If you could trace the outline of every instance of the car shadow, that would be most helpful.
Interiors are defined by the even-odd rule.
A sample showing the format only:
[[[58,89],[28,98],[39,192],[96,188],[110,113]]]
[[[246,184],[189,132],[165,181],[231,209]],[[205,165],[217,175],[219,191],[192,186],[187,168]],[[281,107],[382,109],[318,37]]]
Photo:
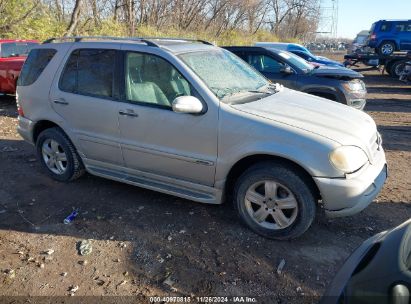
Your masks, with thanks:
[[[0,95],[0,116],[17,117],[17,109],[15,96],[9,95]]]
[[[410,113],[411,111],[411,100],[393,99],[368,99],[366,104],[365,111],[376,112],[399,112]]]
[[[368,86],[377,86],[377,87],[381,86],[381,82],[384,81],[384,85],[386,86],[390,86],[390,85],[394,86],[398,86],[402,87],[402,86],[406,87],[407,85],[396,78],[394,78],[386,74],[380,74],[378,75],[366,75],[364,79],[364,80]],[[363,71],[359,71],[357,72],[361,72]]]
[[[372,86],[374,87],[370,87],[367,89],[368,93],[377,93],[390,94],[394,94],[411,95],[411,88],[410,86],[398,87],[378,86]]]
[[[292,241],[275,241],[262,238],[240,224],[232,205],[228,203],[218,206],[201,204],[148,190],[88,175],[71,183],[62,183],[52,180],[45,174],[36,158],[32,147],[20,140],[0,140],[0,165],[2,169],[0,195],[0,227],[2,231],[30,233],[32,239],[38,236],[67,236],[76,240],[91,239],[95,242],[96,254],[102,254],[108,250],[108,243],[129,242],[131,246],[126,255],[127,269],[139,284],[147,286],[165,294],[175,292],[164,281],[168,279],[172,281],[177,294],[186,295],[193,293],[199,295],[237,295],[252,289],[262,295],[278,296],[282,298],[296,295],[284,294],[283,290],[296,289],[303,283],[308,295],[319,297],[313,290],[323,290],[347,257],[361,242],[375,233],[399,224],[411,216],[410,202],[397,202],[395,208],[391,202],[380,202],[369,207],[367,211],[350,218],[329,220],[324,217],[321,207],[310,230],[301,237]],[[79,210],[79,216],[69,225],[64,225],[63,220],[74,209]],[[285,274],[278,275],[277,268],[283,258],[286,262]],[[297,265],[306,265],[300,270]]]
[[[411,126],[378,126],[378,129],[381,134],[383,141],[383,145],[384,149],[389,150],[404,151],[411,152]]]

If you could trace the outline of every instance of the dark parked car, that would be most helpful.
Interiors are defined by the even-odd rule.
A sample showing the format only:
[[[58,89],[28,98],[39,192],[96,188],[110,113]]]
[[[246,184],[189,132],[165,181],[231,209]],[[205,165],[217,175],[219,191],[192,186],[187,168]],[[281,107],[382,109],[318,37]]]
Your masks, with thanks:
[[[382,232],[367,240],[350,256],[335,277],[322,299],[321,304],[349,304],[353,303],[372,304],[398,304],[402,303],[406,304],[410,303],[411,277],[411,220],[410,220],[391,230]]]
[[[347,51],[349,55],[350,54],[354,53],[359,52],[365,47],[370,33],[369,30],[364,30],[360,32],[359,32],[353,41],[349,46]]]
[[[358,109],[363,109],[366,103],[366,90],[364,82],[360,79],[364,77],[360,73],[341,67],[336,67],[320,66],[314,67],[303,59],[289,52],[274,49],[270,49],[259,47],[239,47],[234,46],[225,48],[240,57],[273,82],[277,82],[289,88],[343,103]]]
[[[371,28],[369,37],[367,45],[370,47],[375,49],[378,54],[386,56],[391,55],[395,51],[404,51],[411,50],[411,20],[381,20],[374,23]]]

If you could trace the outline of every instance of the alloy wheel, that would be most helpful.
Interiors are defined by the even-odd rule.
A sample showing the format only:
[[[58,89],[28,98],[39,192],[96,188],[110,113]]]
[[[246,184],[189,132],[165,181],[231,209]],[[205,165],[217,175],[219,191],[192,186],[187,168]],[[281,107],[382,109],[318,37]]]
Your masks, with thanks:
[[[382,52],[384,55],[388,55],[392,53],[393,53],[393,46],[390,44],[386,44],[382,46]]]
[[[298,213],[298,203],[292,192],[285,186],[278,182],[271,180],[264,180],[251,185],[248,189],[245,196],[245,205],[248,213],[257,224],[267,229],[278,230],[284,229],[292,225],[296,220]]]
[[[48,169],[54,173],[60,175],[64,174],[66,172],[68,163],[67,156],[62,147],[56,140],[51,139],[47,139],[43,142],[42,149],[42,156],[45,163]]]

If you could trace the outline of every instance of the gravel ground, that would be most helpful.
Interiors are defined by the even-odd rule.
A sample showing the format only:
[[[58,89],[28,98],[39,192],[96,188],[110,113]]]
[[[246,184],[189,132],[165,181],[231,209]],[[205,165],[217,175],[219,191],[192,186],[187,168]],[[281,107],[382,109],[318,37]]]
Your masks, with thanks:
[[[42,171],[31,146],[23,142],[16,132],[17,116],[14,97],[0,96],[0,296],[66,296],[72,294],[76,296],[133,296],[134,304],[146,300],[151,296],[262,296],[258,302],[277,303],[316,302],[350,253],[367,238],[378,232],[396,226],[411,217],[411,88],[374,70],[360,68],[369,89],[369,99],[366,111],[375,119],[382,134],[390,171],[390,176],[381,193],[373,204],[363,212],[353,217],[331,220],[325,219],[320,209],[312,228],[299,239],[289,242],[272,241],[257,236],[239,223],[229,203],[219,206],[204,205],[88,175],[72,183],[64,184],[51,180]],[[92,252],[86,256],[78,255],[78,241],[91,238]],[[71,225],[63,225],[63,220],[74,208],[80,208],[80,214]],[[283,259],[286,263],[280,274],[276,269]],[[10,302],[12,298],[0,297],[0,302]],[[114,301],[121,298],[106,297]]]

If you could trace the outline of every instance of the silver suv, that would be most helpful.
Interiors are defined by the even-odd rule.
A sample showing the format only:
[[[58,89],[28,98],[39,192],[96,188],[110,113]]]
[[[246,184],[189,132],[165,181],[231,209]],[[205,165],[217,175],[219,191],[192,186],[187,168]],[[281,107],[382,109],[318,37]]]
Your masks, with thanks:
[[[364,209],[378,194],[387,177],[386,160],[374,121],[365,113],[325,99],[287,89],[269,82],[260,74],[232,53],[202,41],[160,39],[75,37],[71,39],[52,39],[32,50],[22,70],[17,89],[19,120],[18,131],[23,138],[36,146],[37,154],[46,172],[55,180],[67,182],[79,177],[86,171],[92,174],[204,203],[219,204],[228,199],[232,200],[241,220],[257,233],[270,238],[281,239],[295,238],[305,232],[313,221],[317,205],[321,203],[327,215],[332,217],[352,215]]]

